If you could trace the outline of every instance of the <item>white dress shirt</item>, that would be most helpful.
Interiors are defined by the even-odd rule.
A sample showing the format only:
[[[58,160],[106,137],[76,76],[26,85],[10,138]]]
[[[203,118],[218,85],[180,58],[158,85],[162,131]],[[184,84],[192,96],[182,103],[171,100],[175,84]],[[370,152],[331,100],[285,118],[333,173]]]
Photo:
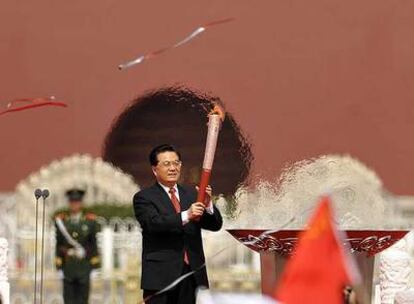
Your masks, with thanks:
[[[183,226],[189,222],[189,216],[188,214],[189,210],[186,210],[181,212],[181,217]],[[214,213],[214,209],[213,204],[211,199],[209,205],[209,206],[205,208],[206,212],[211,215]],[[159,181],[159,184],[165,191],[171,200],[170,187],[166,186],[162,184]],[[179,193],[178,188],[176,183],[173,187],[175,190],[175,194],[178,200],[180,201]]]

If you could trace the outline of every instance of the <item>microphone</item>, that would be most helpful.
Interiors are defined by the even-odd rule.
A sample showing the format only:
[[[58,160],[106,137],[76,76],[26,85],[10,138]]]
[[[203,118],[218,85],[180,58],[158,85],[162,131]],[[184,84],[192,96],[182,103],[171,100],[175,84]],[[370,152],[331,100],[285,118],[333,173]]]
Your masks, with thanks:
[[[34,192],[34,195],[37,201],[40,197],[41,197],[43,192],[42,191],[42,190],[38,188],[38,190],[37,188]]]
[[[43,296],[44,268],[44,254],[45,248],[44,250],[45,244],[45,231],[46,211],[46,198],[48,198],[50,194],[49,190],[44,188],[41,195],[43,199],[43,207],[42,226],[42,230],[41,251],[41,258],[40,265],[41,263],[40,272],[40,303],[43,303]]]
[[[38,282],[37,275],[38,271],[37,267],[38,261],[38,229],[39,225],[38,220],[38,202],[43,193],[41,189],[37,188],[34,192],[34,195],[36,199],[35,212],[35,253],[34,274],[35,275],[34,282],[34,296],[33,300],[35,304],[37,297],[37,280]]]
[[[45,198],[49,197],[50,193],[48,189],[45,189],[43,190],[41,196],[42,194],[43,199],[47,199]]]

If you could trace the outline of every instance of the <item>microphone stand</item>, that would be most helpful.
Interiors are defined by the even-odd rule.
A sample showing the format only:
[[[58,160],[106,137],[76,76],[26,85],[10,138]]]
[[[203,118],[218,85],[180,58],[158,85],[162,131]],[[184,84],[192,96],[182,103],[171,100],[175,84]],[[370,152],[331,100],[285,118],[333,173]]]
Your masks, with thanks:
[[[45,229],[45,225],[46,211],[45,213],[46,207],[46,199],[50,194],[49,190],[45,189],[42,192],[43,203],[43,207],[42,226],[42,237],[41,256],[41,268],[40,287],[40,303],[42,304],[43,302],[43,290],[44,272],[44,246],[45,240],[44,242]]]
[[[39,199],[42,195],[42,191],[40,189],[36,189],[34,193],[36,201],[35,208],[35,255],[34,274],[34,289],[33,302],[34,304],[36,303],[37,295],[37,272],[38,252],[38,204]]]

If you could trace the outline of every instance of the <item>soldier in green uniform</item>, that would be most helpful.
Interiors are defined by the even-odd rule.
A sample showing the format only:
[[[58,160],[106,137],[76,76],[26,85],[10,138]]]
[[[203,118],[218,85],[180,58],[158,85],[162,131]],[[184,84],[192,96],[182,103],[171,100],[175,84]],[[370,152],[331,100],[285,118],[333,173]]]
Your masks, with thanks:
[[[100,259],[98,253],[96,235],[99,230],[95,215],[90,213],[85,214],[82,210],[82,202],[85,191],[78,189],[72,189],[66,192],[69,203],[69,212],[57,215],[55,219],[56,229],[56,259],[55,261],[57,269],[63,271],[63,296],[65,304],[87,304],[89,295],[90,285],[90,275],[92,270],[100,267]]]

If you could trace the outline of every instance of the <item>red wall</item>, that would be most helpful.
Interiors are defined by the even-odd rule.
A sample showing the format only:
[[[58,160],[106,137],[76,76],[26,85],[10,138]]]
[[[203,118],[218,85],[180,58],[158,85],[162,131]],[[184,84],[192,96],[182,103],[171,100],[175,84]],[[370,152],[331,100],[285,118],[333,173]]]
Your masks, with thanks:
[[[11,98],[54,95],[70,103],[69,109],[42,109],[0,116],[0,190],[11,190],[20,179],[52,160],[77,152],[100,155],[103,141],[113,119],[133,97],[147,89],[179,82],[214,93],[222,98],[253,142],[255,173],[276,177],[283,163],[326,153],[350,153],[376,170],[390,190],[402,194],[413,194],[414,152],[414,90],[414,1],[367,0],[363,1],[317,0],[313,1],[279,0],[256,1],[238,0],[181,1],[93,0],[85,1],[39,0],[35,1],[3,0],[0,9],[0,103],[3,108]],[[204,22],[234,16],[235,22],[213,28],[191,43],[129,70],[117,71],[117,65],[140,54],[176,42]]]

